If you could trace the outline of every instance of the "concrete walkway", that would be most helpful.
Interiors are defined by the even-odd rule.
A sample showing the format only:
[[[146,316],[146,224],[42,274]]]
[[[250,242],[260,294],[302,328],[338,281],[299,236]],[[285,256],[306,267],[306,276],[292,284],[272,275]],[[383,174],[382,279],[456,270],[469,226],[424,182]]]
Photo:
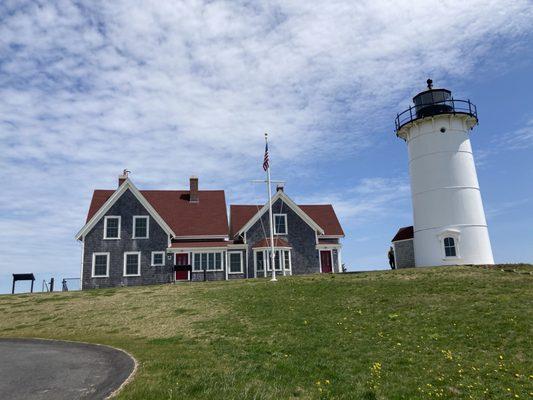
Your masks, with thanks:
[[[124,352],[109,347],[79,343],[31,339],[0,339],[0,399],[23,400],[104,399],[120,387],[133,371],[135,367],[135,361]]]

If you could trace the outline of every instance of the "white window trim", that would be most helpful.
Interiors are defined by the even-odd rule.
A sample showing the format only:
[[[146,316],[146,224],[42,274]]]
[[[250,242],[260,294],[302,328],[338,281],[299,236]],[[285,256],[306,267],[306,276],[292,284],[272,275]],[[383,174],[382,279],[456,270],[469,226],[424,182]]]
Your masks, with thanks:
[[[91,278],[108,278],[109,276],[110,257],[110,253],[108,252],[94,252],[92,256],[92,263]],[[106,255],[107,257],[106,275],[95,275],[95,257],[99,255]]]
[[[154,251],[152,252],[151,253],[151,266],[164,266],[165,264],[166,255],[164,251]],[[162,263],[163,264],[155,264],[154,261],[154,255],[157,255],[155,254],[160,254],[163,256]]]
[[[141,252],[139,251],[127,251],[129,252],[124,252],[123,261],[123,276],[126,277],[130,277],[141,276]],[[126,273],[126,269],[127,255],[131,255],[134,254],[138,255],[138,274],[128,274]]]
[[[133,216],[133,227],[132,238],[135,239],[149,239],[149,224],[150,220],[149,216],[145,215],[135,215],[137,216]],[[136,221],[139,219],[146,219],[146,236],[144,237],[137,237],[136,234]]]
[[[291,250],[286,248],[280,248],[276,247],[274,251],[276,254],[276,252],[280,252],[280,269],[276,269],[276,272],[291,271],[292,271],[292,259]],[[265,266],[266,266],[265,270],[268,272],[272,272],[272,269],[270,265],[271,259],[270,254],[269,256],[270,249],[266,249],[268,250],[261,250],[265,252],[263,256],[266,261]],[[287,251],[290,252],[289,253],[289,267],[288,269],[285,265],[285,261],[283,253],[283,252]]]
[[[121,216],[108,215],[110,216],[104,216],[104,235],[103,239],[108,240],[120,240],[121,238]],[[118,237],[107,237],[107,220],[112,218],[114,219],[118,219]]]
[[[457,260],[461,258],[460,249],[460,231],[456,229],[445,229],[437,235],[440,242],[440,246],[442,254],[442,261],[451,260]],[[444,244],[444,240],[446,237],[450,237],[454,239],[455,248],[456,252],[456,256],[446,256]]]
[[[257,278],[258,271],[259,272],[261,272],[264,276],[265,267],[266,269],[266,264],[264,258],[264,250],[255,250],[253,251],[254,265],[254,277]],[[263,268],[262,270],[258,270],[257,255],[258,253],[262,253],[263,255]]]
[[[289,256],[289,265],[288,269],[287,266],[285,264],[285,258],[283,257],[284,259],[283,264],[284,262],[283,268],[284,266],[285,271],[289,271],[291,276],[292,274],[292,257],[291,250],[282,249],[283,252],[288,252]]]
[[[273,213],[274,229],[274,234],[277,235],[288,235],[287,215],[286,213],[285,213],[275,213],[274,215]],[[277,232],[277,228],[276,219],[277,216],[281,216],[284,218],[285,222],[285,231],[286,232],[282,233]]]
[[[456,236],[452,235],[446,235],[442,238],[441,243],[443,254],[443,259],[449,260],[450,259],[458,259],[460,258],[459,253],[458,239]],[[456,255],[454,256],[447,256],[446,253],[446,247],[444,241],[446,238],[450,238],[454,240],[454,247]]]
[[[202,274],[204,270],[203,268],[199,269],[200,270],[195,269],[194,262],[194,258],[195,254],[211,254],[209,253],[217,254],[217,253],[221,254],[221,267],[218,269],[208,269],[206,266],[206,272],[219,272],[224,271],[224,257],[225,259],[224,251],[195,251],[190,253],[191,261],[190,260],[191,270],[193,272],[202,272]]]
[[[229,251],[228,254],[228,261],[227,266],[228,274],[240,274],[244,273],[243,266],[243,253],[239,251],[240,252],[234,251]],[[238,272],[232,271],[231,270],[231,256],[232,254],[236,254],[239,255],[240,261],[240,269]]]

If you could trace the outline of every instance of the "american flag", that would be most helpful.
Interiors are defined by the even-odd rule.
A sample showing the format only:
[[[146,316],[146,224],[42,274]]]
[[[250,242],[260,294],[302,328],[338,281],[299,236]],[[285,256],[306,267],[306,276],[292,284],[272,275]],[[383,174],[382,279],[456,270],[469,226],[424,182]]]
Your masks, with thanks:
[[[269,167],[269,158],[268,147],[268,143],[266,143],[264,158],[263,167],[264,171],[267,171]]]

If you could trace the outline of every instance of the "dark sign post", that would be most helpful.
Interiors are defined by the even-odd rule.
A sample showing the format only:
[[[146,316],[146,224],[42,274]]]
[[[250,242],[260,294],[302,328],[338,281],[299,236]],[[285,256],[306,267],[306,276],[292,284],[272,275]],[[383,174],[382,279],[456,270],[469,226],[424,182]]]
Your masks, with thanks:
[[[33,289],[35,278],[33,273],[24,273],[20,274],[13,274],[12,294],[16,293],[15,292],[15,285],[16,281],[27,280],[31,280],[31,293],[33,293]]]

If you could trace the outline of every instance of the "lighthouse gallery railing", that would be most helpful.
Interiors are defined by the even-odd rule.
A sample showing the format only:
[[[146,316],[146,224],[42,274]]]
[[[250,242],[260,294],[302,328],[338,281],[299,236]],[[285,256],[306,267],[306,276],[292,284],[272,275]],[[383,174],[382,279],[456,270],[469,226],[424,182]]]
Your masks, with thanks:
[[[477,110],[476,106],[468,100],[464,100],[448,99],[450,100],[438,101],[412,106],[397,115],[395,122],[396,132],[398,132],[404,125],[421,118],[442,114],[464,114],[469,115],[478,119]]]

